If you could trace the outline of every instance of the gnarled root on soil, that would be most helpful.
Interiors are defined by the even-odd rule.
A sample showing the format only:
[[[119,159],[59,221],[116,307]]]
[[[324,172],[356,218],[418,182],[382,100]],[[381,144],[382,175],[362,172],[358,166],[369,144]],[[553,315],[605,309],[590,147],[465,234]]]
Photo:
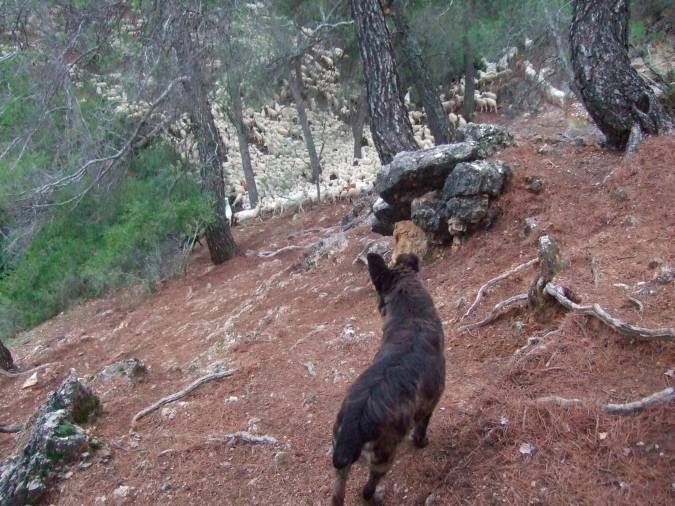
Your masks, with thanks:
[[[132,430],[140,419],[155,411],[161,407],[169,403],[174,402],[184,397],[205,383],[218,379],[231,376],[236,370],[233,369],[212,373],[199,378],[183,389],[175,393],[161,399],[140,411],[132,418],[131,422]]]
[[[515,305],[522,305],[528,301],[528,293],[520,293],[496,304],[492,310],[484,319],[477,322],[458,327],[458,331],[463,332],[484,326],[490,323],[499,317],[503,313],[505,309]]]
[[[663,403],[675,401],[675,387],[669,387],[645,397],[626,403],[614,403],[602,404],[599,406],[601,410],[609,414],[626,415],[636,413],[641,411],[647,407]],[[587,403],[580,399],[575,398],[569,399],[553,395],[538,398],[534,400],[535,404],[540,405],[555,405],[563,407],[582,406],[590,406],[592,403]]]
[[[0,377],[13,378],[33,373],[48,367],[57,365],[59,362],[55,362],[51,363],[47,363],[27,370],[21,371],[6,371],[0,368]]]
[[[574,302],[567,297],[563,288],[551,281],[547,283],[544,290],[546,294],[552,297],[565,308],[569,310],[577,311],[585,315],[594,317],[624,336],[637,339],[675,339],[675,328],[662,328],[650,329],[629,324],[612,316],[608,313],[598,304],[586,305],[580,305]]]
[[[238,431],[236,432],[223,434],[222,436],[209,436],[208,440],[211,442],[225,442],[232,444],[237,441],[241,441],[252,444],[261,444],[278,445],[278,439],[268,435],[256,435],[246,431]]]
[[[9,424],[0,424],[0,433],[16,433],[21,432],[24,430],[25,426],[24,424],[16,423],[11,423]]]
[[[459,320],[465,319],[476,308],[486,291],[500,281],[511,275],[515,274],[524,270],[537,263],[540,259],[534,258],[530,260],[504,272],[493,278],[488,281],[480,287],[474,301],[468,309]]]

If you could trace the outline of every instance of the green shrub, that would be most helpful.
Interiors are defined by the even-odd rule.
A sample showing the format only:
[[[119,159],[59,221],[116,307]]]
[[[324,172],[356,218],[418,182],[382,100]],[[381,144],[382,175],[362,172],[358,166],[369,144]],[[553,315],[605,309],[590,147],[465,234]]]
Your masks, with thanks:
[[[0,278],[0,337],[8,337],[20,329],[33,326],[61,311],[74,302],[90,297],[102,295],[114,288],[140,282],[151,288],[158,282],[179,272],[182,266],[181,234],[192,232],[197,223],[209,221],[211,214],[209,200],[202,194],[198,182],[184,167],[176,152],[169,146],[161,143],[145,149],[130,162],[127,175],[115,191],[90,193],[74,208],[60,208],[43,224],[19,259],[8,266]]]

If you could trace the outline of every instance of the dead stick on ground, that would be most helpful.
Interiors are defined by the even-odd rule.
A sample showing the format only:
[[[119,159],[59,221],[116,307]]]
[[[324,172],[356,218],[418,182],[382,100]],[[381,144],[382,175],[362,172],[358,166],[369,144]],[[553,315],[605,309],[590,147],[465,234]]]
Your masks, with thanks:
[[[559,302],[562,306],[569,310],[575,310],[585,315],[594,317],[621,334],[628,337],[638,339],[675,339],[675,328],[661,328],[651,329],[635,326],[622,321],[612,316],[608,313],[598,304],[588,305],[580,305],[573,302],[565,296],[563,288],[552,282],[548,282],[544,291]]]
[[[461,320],[465,319],[476,307],[487,290],[502,280],[511,275],[515,274],[524,270],[535,264],[539,261],[538,258],[534,258],[507,271],[491,279],[479,288],[476,298],[472,304],[460,319]]]
[[[483,320],[458,327],[458,331],[463,332],[484,326],[490,323],[499,317],[504,309],[515,304],[522,304],[528,300],[528,293],[521,293],[513,296],[495,305],[493,309]]]
[[[212,442],[234,442],[238,440],[253,444],[263,444],[278,445],[278,439],[268,435],[255,435],[247,431],[237,431],[239,432],[228,433],[221,436],[209,436],[208,440]]]
[[[650,406],[671,401],[675,401],[675,387],[669,387],[650,395],[631,402],[620,404],[613,403],[603,404],[598,407],[609,414],[624,415],[636,413]],[[562,407],[583,406],[587,404],[583,400],[575,398],[569,399],[554,395],[537,398],[534,402],[540,405],[554,404]]]
[[[149,414],[155,411],[161,407],[169,403],[174,402],[184,397],[202,385],[208,382],[230,376],[236,371],[234,370],[226,370],[206,375],[196,380],[185,388],[175,393],[161,399],[140,411],[133,417],[131,423],[132,429],[139,420]]]
[[[33,373],[42,369],[46,368],[50,366],[58,365],[58,362],[51,363],[47,363],[24,371],[6,371],[0,368],[0,376],[9,378],[13,378]]]

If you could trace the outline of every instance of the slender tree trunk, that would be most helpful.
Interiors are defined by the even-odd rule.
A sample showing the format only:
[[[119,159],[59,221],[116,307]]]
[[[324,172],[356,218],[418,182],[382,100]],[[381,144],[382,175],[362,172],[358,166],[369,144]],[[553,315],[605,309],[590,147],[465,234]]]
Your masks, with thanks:
[[[643,134],[659,135],[672,129],[672,120],[654,94],[650,87],[631,65],[628,53],[629,33],[628,23],[630,17],[628,0],[573,0],[573,17],[570,34],[572,58],[576,89],[589,113],[605,136],[609,145],[621,149],[629,149],[639,141]]]
[[[401,46],[412,75],[416,89],[421,98],[426,115],[428,124],[436,144],[447,144],[454,136],[453,129],[438,97],[424,62],[421,48],[415,35],[411,30],[403,11],[403,0],[396,0],[393,4],[393,17],[395,26],[401,37]]]
[[[13,361],[12,356],[10,352],[4,345],[0,340],[0,368],[9,371],[15,368]]]
[[[368,103],[366,94],[364,89],[359,95],[354,105],[350,120],[350,124],[354,140],[354,159],[360,159],[363,157],[362,153],[363,131],[368,112]]]
[[[474,94],[475,90],[473,52],[472,45],[467,31],[464,36],[464,57],[465,79],[465,85],[463,109],[463,115],[467,122],[473,121],[474,107]]]
[[[301,62],[300,58],[295,58],[290,62],[289,77],[289,85],[292,96],[295,103],[310,161],[311,174],[312,180],[316,184],[317,192],[317,198],[320,199],[320,180],[321,168],[309,122],[307,117],[305,103],[302,93],[302,77]]]
[[[207,82],[205,75],[204,48],[199,46],[198,31],[199,17],[186,8],[181,13],[179,24],[181,31],[179,37],[174,43],[174,48],[183,71],[189,78],[183,85],[188,104],[192,130],[198,149],[200,161],[200,172],[203,191],[211,196],[214,213],[213,219],[206,227],[205,235],[211,259],[214,264],[220,264],[232,258],[239,252],[232,234],[230,224],[231,209],[225,191],[223,164],[227,159],[227,151],[215,122],[208,96]]]
[[[258,203],[258,194],[250,154],[248,137],[243,120],[243,106],[241,96],[241,84],[237,72],[232,72],[228,77],[229,88],[231,101],[231,111],[230,118],[234,125],[236,130],[243,171],[249,196],[249,200],[251,208],[257,207]]]
[[[232,234],[228,215],[229,203],[225,194],[223,163],[227,160],[226,148],[221,138],[212,113],[210,104],[205,94],[205,90],[198,90],[202,85],[189,82],[187,86],[191,88],[192,108],[190,112],[193,133],[197,142],[200,161],[200,170],[203,190],[213,197],[214,220],[207,226],[205,234],[211,259],[214,264],[220,264],[234,257],[237,253],[238,249]]]
[[[387,28],[380,0],[350,0],[352,16],[354,20],[366,81],[371,133],[382,164],[388,164],[400,151],[413,151],[418,149],[400,90],[400,82],[394,58],[390,35]]]

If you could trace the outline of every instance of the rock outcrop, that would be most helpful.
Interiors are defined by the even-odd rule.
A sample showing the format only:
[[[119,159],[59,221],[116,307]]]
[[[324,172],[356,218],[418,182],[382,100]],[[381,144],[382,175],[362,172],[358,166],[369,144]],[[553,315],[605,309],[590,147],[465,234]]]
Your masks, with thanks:
[[[396,223],[409,220],[418,228],[423,230],[431,243],[441,244],[477,228],[491,224],[497,214],[491,205],[493,200],[503,192],[512,171],[502,162],[482,159],[501,149],[513,144],[513,137],[506,130],[494,125],[469,123],[459,129],[459,136],[464,141],[419,151],[399,153],[391,163],[381,168],[376,177],[375,188],[380,197],[373,205],[372,231],[385,235],[393,235]]]
[[[79,424],[92,420],[100,412],[100,402],[88,387],[78,380],[72,369],[70,374],[57,390],[51,393],[46,401],[31,418],[26,429],[28,433],[25,442],[17,453],[0,463],[0,506],[9,506],[36,503],[46,491],[49,485],[55,478],[59,465],[76,460],[89,445],[87,436]]]

